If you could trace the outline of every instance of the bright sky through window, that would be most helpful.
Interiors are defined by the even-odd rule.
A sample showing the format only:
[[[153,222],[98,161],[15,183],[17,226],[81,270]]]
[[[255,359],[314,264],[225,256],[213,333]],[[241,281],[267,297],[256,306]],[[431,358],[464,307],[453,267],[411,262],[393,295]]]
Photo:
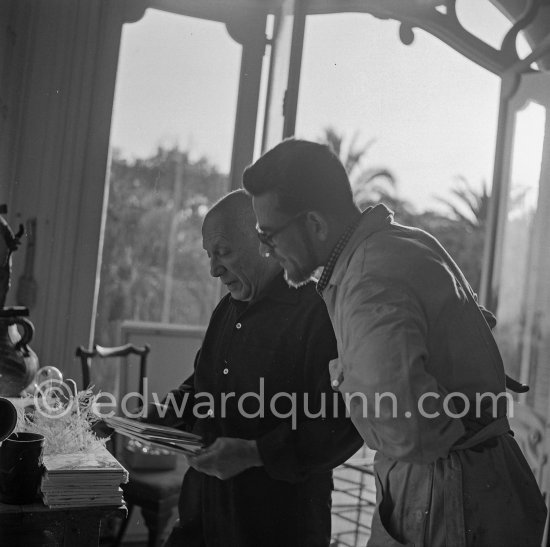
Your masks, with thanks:
[[[399,42],[396,22],[377,20],[366,14],[335,14],[309,17],[307,22],[297,120],[297,136],[318,140],[325,127],[332,126],[349,139],[357,132],[360,142],[375,141],[366,157],[366,165],[389,168],[397,176],[399,193],[419,210],[439,206],[434,196],[446,197],[460,174],[476,188],[484,181],[491,183],[498,111],[499,78],[474,64],[432,36],[417,30],[414,45],[405,46]],[[229,171],[236,106],[241,47],[230,38],[223,25],[149,9],[142,20],[125,26],[120,57],[111,143],[127,157],[147,157],[160,144],[189,149],[195,157],[205,155],[225,173]],[[465,24],[497,46],[510,24],[499,14],[485,23],[477,1],[464,0],[459,14]]]

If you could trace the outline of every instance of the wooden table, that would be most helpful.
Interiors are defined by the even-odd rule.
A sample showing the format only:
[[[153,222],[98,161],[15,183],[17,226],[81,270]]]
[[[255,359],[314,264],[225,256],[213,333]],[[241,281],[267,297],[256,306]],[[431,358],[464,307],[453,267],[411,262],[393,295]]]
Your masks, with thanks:
[[[53,509],[47,507],[40,502],[27,505],[11,505],[0,503],[0,546],[5,547],[97,547],[99,543],[100,520],[114,514],[126,516],[126,506],[108,506]]]

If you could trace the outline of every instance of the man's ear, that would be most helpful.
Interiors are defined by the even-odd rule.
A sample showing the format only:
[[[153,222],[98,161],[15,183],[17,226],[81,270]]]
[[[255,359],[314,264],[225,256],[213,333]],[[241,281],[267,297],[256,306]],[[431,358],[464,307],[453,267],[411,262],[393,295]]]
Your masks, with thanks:
[[[309,211],[306,216],[306,221],[308,229],[317,240],[324,242],[328,239],[329,233],[329,226],[326,217],[321,213],[317,211]]]

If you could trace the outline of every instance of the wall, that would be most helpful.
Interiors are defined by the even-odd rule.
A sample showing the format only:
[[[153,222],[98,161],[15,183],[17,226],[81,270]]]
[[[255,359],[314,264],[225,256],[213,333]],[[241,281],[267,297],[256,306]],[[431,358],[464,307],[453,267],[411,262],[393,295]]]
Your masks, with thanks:
[[[15,183],[14,171],[18,149],[18,140],[22,111],[29,53],[31,42],[33,22],[32,2],[28,0],[3,0],[0,4],[0,204],[9,202],[10,191]]]
[[[33,274],[38,286],[36,302],[31,308],[31,319],[37,328],[33,344],[43,365],[56,365],[72,376],[72,355],[77,345],[89,343],[93,324],[95,281],[100,243],[111,115],[121,30],[124,21],[143,12],[143,4],[139,2],[92,0],[36,0],[32,2],[13,2],[9,19],[16,22],[22,36],[30,32],[27,51],[14,56],[22,73],[11,71],[7,86],[17,96],[20,118],[11,124],[11,134],[16,133],[13,157],[5,144],[1,149],[3,157],[9,156],[12,165],[2,162],[1,175],[13,173],[9,180],[9,220],[13,224],[36,217],[36,258]],[[14,280],[22,273],[25,249],[25,244],[14,258]],[[8,303],[15,303],[16,285],[11,291]]]

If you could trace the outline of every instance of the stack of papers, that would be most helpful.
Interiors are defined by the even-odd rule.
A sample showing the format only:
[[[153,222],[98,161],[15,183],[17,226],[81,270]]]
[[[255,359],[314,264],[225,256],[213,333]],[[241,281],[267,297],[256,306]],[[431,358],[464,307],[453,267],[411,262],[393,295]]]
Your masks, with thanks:
[[[44,504],[54,508],[107,505],[119,505],[123,504],[122,491],[119,485],[128,482],[128,471],[104,448],[97,453],[79,453],[43,456],[43,463],[45,470],[42,480],[41,488]]]
[[[203,444],[202,440],[199,436],[173,428],[164,426],[150,424],[126,418],[113,416],[115,417],[104,418],[105,423],[114,429],[116,432],[131,438],[176,452],[188,454],[193,454],[202,448]]]

